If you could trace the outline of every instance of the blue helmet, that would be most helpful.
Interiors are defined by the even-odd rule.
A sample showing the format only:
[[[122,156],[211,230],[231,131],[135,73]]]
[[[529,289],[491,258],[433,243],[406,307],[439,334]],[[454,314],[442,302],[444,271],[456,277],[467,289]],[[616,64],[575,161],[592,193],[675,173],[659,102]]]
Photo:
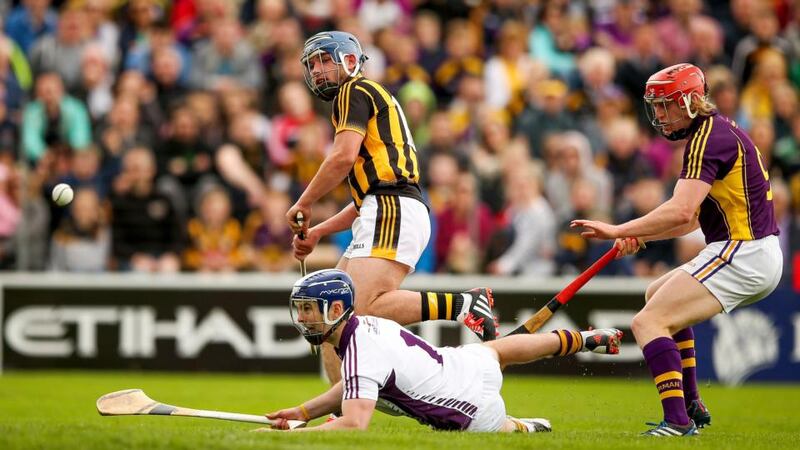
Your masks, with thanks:
[[[339,88],[344,81],[359,74],[364,63],[368,58],[363,52],[361,45],[355,36],[349,33],[340,31],[319,32],[305,41],[301,60],[303,66],[305,82],[314,95],[325,101],[331,101],[336,97]],[[318,82],[312,72],[313,63],[317,57],[320,63],[326,53],[335,64],[334,68],[321,73],[323,80]],[[351,71],[348,67],[345,60],[346,55],[354,55],[357,63]],[[343,68],[347,77],[343,79],[339,76],[339,65]],[[336,70],[335,81],[330,80],[327,73]],[[321,74],[316,74],[318,78]]]
[[[325,269],[311,273],[297,281],[293,287],[290,299],[290,311],[293,324],[302,334],[307,341],[313,345],[321,345],[339,325],[349,318],[353,311],[354,297],[353,282],[349,275],[339,269]],[[328,312],[335,301],[341,301],[343,305],[343,311],[341,315],[335,318],[328,318]],[[319,320],[308,320],[314,316]],[[330,325],[329,329],[325,331],[325,325]]]

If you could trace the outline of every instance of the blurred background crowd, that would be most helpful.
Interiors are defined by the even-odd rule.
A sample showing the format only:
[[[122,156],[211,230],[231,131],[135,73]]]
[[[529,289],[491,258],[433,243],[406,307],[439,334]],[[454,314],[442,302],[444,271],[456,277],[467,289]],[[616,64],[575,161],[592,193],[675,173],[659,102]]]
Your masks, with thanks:
[[[693,62],[706,72],[711,98],[721,111],[750,133],[769,171],[786,263],[785,279],[800,279],[800,83],[800,3],[787,0],[594,0],[590,1],[534,0],[23,0],[0,2],[0,268],[8,270],[113,271],[296,271],[284,214],[312,178],[333,141],[329,105],[314,99],[304,84],[300,59],[304,39],[316,32],[335,28],[356,34],[369,57],[364,74],[386,85],[403,107],[416,144],[433,225],[433,237],[417,271],[542,276],[572,274],[583,269],[611,245],[607,242],[588,242],[567,226],[574,217],[620,222],[645,214],[668,198],[680,172],[684,142],[670,142],[656,135],[644,115],[642,98],[645,80],[655,71],[678,62]],[[606,274],[656,276],[694,256],[705,243],[699,231],[681,239],[650,243],[646,251],[611,265]],[[351,238],[343,232],[322,243],[309,260],[309,267],[332,267]],[[326,219],[351,200],[344,186],[314,207],[314,223]],[[50,189],[62,181],[74,186],[76,196],[69,208],[58,208],[49,199]]]

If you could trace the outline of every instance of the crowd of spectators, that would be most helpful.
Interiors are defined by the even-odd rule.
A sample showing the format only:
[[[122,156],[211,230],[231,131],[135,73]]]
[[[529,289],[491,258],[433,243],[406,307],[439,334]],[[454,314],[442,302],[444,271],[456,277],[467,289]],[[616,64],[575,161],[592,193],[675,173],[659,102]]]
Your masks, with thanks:
[[[800,3],[787,0],[605,0],[601,1],[521,0],[25,0],[0,3],[0,261],[2,269],[84,271],[296,271],[291,254],[291,234],[282,216],[312,178],[333,141],[329,105],[315,99],[304,85],[300,56],[305,38],[321,30],[340,29],[358,36],[368,57],[365,75],[384,84],[402,104],[416,145],[433,224],[433,236],[417,271],[545,276],[577,273],[606,250],[609,242],[589,242],[567,226],[572,218],[594,218],[617,222],[645,214],[667,199],[680,172],[684,142],[670,142],[657,135],[647,121],[641,99],[646,79],[655,71],[678,62],[693,62],[706,72],[711,98],[721,111],[750,133],[769,171],[789,279],[800,271]],[[703,245],[702,233],[649,245],[647,251],[614,263],[606,273],[655,277],[693,256]],[[309,260],[310,267],[333,266],[350,238],[344,232],[321,244]],[[351,200],[343,186],[315,206],[315,222],[330,216]],[[61,181],[72,185],[77,195],[69,208],[58,208],[49,201],[50,188]]]

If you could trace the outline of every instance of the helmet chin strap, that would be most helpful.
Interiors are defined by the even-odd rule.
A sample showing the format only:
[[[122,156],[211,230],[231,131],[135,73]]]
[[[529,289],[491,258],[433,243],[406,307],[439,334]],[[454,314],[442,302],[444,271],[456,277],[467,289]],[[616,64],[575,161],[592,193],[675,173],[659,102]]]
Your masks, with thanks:
[[[354,310],[351,309],[342,314],[342,315],[334,325],[326,332],[312,335],[308,335],[304,334],[304,338],[313,346],[318,346],[327,341],[327,340],[335,330],[345,322],[352,314]]]

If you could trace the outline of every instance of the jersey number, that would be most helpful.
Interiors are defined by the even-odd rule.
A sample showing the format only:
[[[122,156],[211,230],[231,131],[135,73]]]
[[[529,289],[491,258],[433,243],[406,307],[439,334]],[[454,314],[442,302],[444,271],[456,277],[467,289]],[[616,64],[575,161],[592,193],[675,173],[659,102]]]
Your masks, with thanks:
[[[766,194],[767,198],[767,201],[771,201],[773,199],[773,195],[769,181],[769,174],[767,170],[765,170],[764,165],[762,161],[762,156],[758,148],[756,146],[756,150],[758,158],[758,162],[762,173],[769,186],[768,190]]]
[[[407,346],[412,347],[416,346],[420,348],[424,351],[441,365],[443,365],[443,360],[442,356],[438,353],[426,342],[422,340],[415,335],[411,333],[401,329],[400,334]]]

